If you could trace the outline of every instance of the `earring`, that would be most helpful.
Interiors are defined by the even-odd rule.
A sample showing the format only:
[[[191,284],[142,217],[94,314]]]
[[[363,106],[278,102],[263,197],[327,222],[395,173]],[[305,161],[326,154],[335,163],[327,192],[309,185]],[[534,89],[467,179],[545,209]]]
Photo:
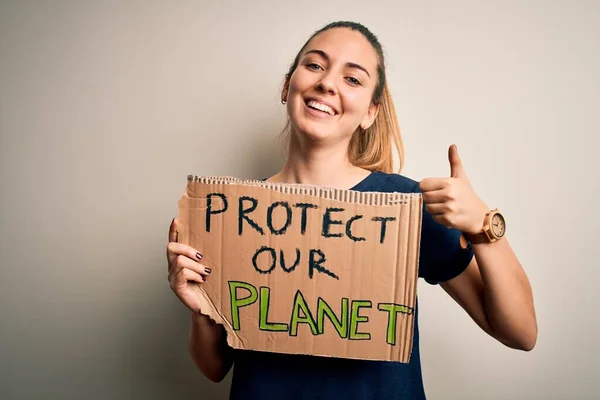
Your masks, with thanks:
[[[285,105],[286,104],[286,100],[283,100],[282,98],[281,103]]]

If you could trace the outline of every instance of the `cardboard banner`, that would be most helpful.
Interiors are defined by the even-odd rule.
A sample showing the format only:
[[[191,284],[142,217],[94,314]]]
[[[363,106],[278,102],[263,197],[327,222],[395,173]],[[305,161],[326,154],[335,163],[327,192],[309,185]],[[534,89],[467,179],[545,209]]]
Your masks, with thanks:
[[[226,327],[228,345],[238,349],[347,358],[409,362],[412,347],[423,198],[420,194],[363,192],[223,177],[205,177],[189,176],[185,192],[179,202],[179,242],[192,246],[204,255],[203,263],[212,268],[212,273],[197,289],[202,306],[200,311]]]

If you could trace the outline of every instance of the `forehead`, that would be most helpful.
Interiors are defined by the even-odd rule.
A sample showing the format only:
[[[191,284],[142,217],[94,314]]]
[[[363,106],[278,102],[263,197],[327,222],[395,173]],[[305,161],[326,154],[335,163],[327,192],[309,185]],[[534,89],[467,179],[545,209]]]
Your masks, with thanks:
[[[312,38],[304,50],[304,52],[317,49],[325,51],[329,55],[333,62],[348,63],[348,62],[360,64],[369,70],[371,75],[376,72],[378,61],[378,56],[375,50],[368,40],[359,32],[345,28],[333,28],[319,34]]]

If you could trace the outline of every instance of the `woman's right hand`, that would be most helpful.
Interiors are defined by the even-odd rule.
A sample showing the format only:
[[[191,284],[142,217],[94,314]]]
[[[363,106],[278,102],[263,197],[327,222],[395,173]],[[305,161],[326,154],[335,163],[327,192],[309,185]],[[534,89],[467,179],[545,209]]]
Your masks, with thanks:
[[[167,246],[168,274],[168,279],[172,290],[177,296],[188,308],[194,312],[199,312],[200,308],[200,304],[195,287],[203,283],[212,270],[210,268],[200,263],[202,256],[198,251],[189,246],[177,242],[178,238],[177,235],[178,221],[175,217],[170,225],[169,234],[169,242]]]

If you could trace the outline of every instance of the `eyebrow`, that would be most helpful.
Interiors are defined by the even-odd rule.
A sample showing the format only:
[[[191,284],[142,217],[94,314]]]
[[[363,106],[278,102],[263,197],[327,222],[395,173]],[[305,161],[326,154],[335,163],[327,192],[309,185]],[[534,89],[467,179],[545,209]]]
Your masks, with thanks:
[[[313,49],[306,52],[304,55],[305,56],[312,53],[320,55],[323,58],[328,61],[330,61],[330,57],[329,56],[325,51],[317,49]],[[370,75],[366,68],[356,63],[351,62],[347,62],[346,66],[364,71],[369,77],[370,79]]]

